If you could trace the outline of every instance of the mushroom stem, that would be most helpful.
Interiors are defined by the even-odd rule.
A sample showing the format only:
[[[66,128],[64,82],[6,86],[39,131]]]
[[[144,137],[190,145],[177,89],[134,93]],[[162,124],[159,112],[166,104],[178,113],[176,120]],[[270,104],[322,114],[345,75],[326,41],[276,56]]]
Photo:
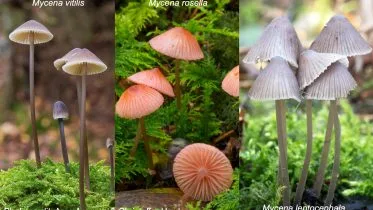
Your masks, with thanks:
[[[115,176],[114,178],[115,174],[114,161],[114,154],[113,149],[114,145],[110,145],[108,149],[109,149],[110,160],[111,176],[111,191],[114,192],[115,192]]]
[[[34,79],[34,48],[35,50],[34,43],[34,33],[30,33],[30,44],[29,65],[29,72],[30,98],[30,107],[31,117],[32,133],[33,143],[34,141],[35,158],[37,165],[37,167],[41,167],[41,161],[39,147],[37,132],[36,123],[35,110],[35,106]]]
[[[331,136],[332,134],[334,117],[336,110],[336,102],[337,101],[333,100],[330,103],[329,114],[327,126],[327,130],[326,130],[324,143],[322,151],[320,164],[317,172],[316,179],[314,184],[313,189],[317,198],[320,196],[323,182],[324,182],[324,175],[327,165],[328,156],[330,147]]]
[[[276,100],[276,113],[277,125],[278,141],[280,157],[280,166],[281,168],[280,173],[281,183],[285,188],[283,191],[283,205],[285,206],[289,206],[290,204],[290,187],[289,180],[287,163],[286,146],[285,141],[286,143],[286,129],[285,108],[285,101],[283,100]]]
[[[59,124],[60,136],[61,140],[61,144],[63,159],[64,159],[65,169],[67,173],[70,173],[70,170],[69,161],[67,149],[65,137],[64,130],[64,126],[63,119],[61,118],[58,119]]]
[[[296,190],[295,203],[297,205],[301,203],[304,190],[307,179],[309,166],[311,160],[312,152],[313,128],[312,130],[312,100],[306,100],[306,105],[307,125],[307,142],[306,151],[303,168],[302,169],[301,176]]]
[[[154,168],[152,156],[152,153],[148,136],[146,134],[146,130],[145,125],[144,118],[140,118],[139,120],[141,125],[141,137],[143,138],[145,150],[147,154],[148,158],[148,165],[149,169],[153,170]]]
[[[331,205],[334,197],[334,193],[336,188],[337,182],[339,175],[340,159],[341,139],[341,130],[340,123],[337,111],[335,114],[335,120],[334,124],[335,128],[335,150],[333,167],[332,172],[331,179],[327,195],[325,202],[325,205]]]
[[[84,123],[84,127],[85,133],[84,142],[85,156],[84,165],[85,173],[84,171],[85,177],[86,188],[89,190],[90,188],[90,184],[89,167],[88,151],[87,134],[85,121]],[[79,112],[80,113],[81,102],[82,86],[82,78],[78,78],[76,81],[77,91],[78,100]]]
[[[85,131],[84,127],[85,121],[85,110],[86,90],[86,78],[87,66],[83,64],[83,70],[84,72],[82,76],[82,88],[80,108],[80,158],[79,179],[79,184],[80,204],[80,208],[81,210],[85,210],[86,208],[84,190],[84,184],[85,160],[85,152],[84,145]]]
[[[141,127],[142,125],[139,119],[137,131],[135,138],[134,145],[131,150],[130,155],[130,157],[134,157],[137,150],[138,144],[141,138],[142,138],[141,136],[141,132],[142,128]]]
[[[179,60],[175,60],[175,92],[177,108],[179,111],[181,108],[181,97],[180,80],[180,62]]]

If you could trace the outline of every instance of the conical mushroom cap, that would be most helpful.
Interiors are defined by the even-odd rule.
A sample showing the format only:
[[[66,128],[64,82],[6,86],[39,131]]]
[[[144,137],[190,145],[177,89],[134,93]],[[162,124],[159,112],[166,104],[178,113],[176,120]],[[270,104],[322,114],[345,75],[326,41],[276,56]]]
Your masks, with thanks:
[[[315,51],[325,53],[332,53],[339,54],[350,57],[351,56],[362,55],[370,53],[372,49],[369,45],[361,36],[352,25],[343,15],[337,15],[332,17],[312,44],[310,48]]]
[[[302,46],[299,40],[295,30],[287,17],[284,16],[273,19],[271,23],[266,27],[258,41],[251,47],[248,53],[243,60],[244,62],[249,63],[255,63],[259,61],[270,61],[274,57],[278,56],[281,57],[287,61],[294,67],[298,67],[297,61],[300,53],[302,49]]]
[[[227,157],[215,147],[206,144],[196,143],[187,146],[178,153],[174,161],[173,171],[176,182],[180,189],[187,195],[197,200],[208,201],[213,199],[218,194],[230,187],[232,183],[233,170]]]
[[[84,73],[84,68],[82,68],[86,65],[87,66],[86,70],[86,74],[89,75],[96,74],[104,72],[107,68],[107,67],[97,56],[87,49],[81,49],[78,53],[74,54],[62,68],[66,73],[73,75],[83,75]]]
[[[303,89],[309,85],[324,72],[327,68],[329,66],[333,63],[339,61],[348,68],[349,63],[347,58],[344,56],[339,54],[325,53],[319,53],[315,51],[311,50],[307,50],[302,52],[299,59],[298,80],[300,89]]]
[[[181,27],[175,27],[151,39],[149,43],[153,49],[163,54],[173,58],[184,60],[198,60],[204,58],[203,53],[196,39],[190,32],[185,29]]]
[[[82,50],[79,48],[74,48],[74,49],[70,51],[62,57],[58,59],[57,58],[54,62],[54,65],[57,70],[62,70],[62,66],[65,64],[74,56],[79,52]]]
[[[174,97],[175,95],[173,91],[173,89],[171,85],[162,73],[159,68],[154,68],[154,69],[142,71],[135,74],[129,77],[128,80],[135,83],[140,84],[146,85],[153,88],[162,93],[171,97]]]
[[[333,64],[323,73],[309,86],[306,88],[305,97],[306,99],[323,100],[334,100],[347,97],[350,91],[354,89],[357,85],[356,82],[345,66],[339,62]]]
[[[31,33],[34,33],[34,44],[38,44],[48,42],[53,38],[53,35],[45,26],[34,20],[29,20],[18,27],[12,32],[10,33],[9,38],[12,41],[21,44],[25,44],[29,45],[30,43],[30,37]]]
[[[230,95],[235,96],[233,97],[238,97],[239,93],[239,65],[238,65],[235,67],[227,74],[222,82],[222,89]]]
[[[279,57],[273,57],[270,62],[259,74],[248,93],[250,99],[254,100],[258,100],[262,101],[267,100],[296,99],[294,100],[300,101],[299,93],[299,89],[296,77],[287,62],[283,59]]]
[[[157,91],[147,86],[143,85],[134,85],[125,90],[116,104],[116,112],[120,117],[130,119],[135,119],[143,117],[148,115],[155,111],[163,104],[164,100],[163,96]]]
[[[61,119],[68,119],[69,115],[68,110],[65,104],[62,101],[58,101],[54,103],[53,110],[53,118],[54,120]]]

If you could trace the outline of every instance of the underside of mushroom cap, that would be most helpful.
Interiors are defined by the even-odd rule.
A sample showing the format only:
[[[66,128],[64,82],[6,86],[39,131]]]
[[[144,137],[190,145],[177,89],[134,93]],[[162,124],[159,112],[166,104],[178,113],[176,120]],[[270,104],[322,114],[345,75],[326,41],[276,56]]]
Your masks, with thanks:
[[[81,49],[79,48],[74,48],[74,49],[70,51],[62,57],[57,59],[54,61],[54,65],[57,70],[62,70],[62,66],[65,64],[74,56],[79,52],[80,52]]]
[[[314,81],[333,63],[339,61],[348,68],[349,63],[347,57],[339,54],[327,53],[319,53],[315,51],[311,50],[306,50],[301,53],[299,60],[298,79],[300,89],[304,89],[308,86]]]
[[[230,95],[236,97],[238,97],[239,93],[239,65],[238,65],[232,69],[225,77],[222,82],[222,89]]]
[[[106,71],[107,67],[97,56],[87,49],[82,49],[77,53],[71,57],[66,64],[62,66],[63,71],[64,71],[69,74],[74,75],[83,75],[84,73],[84,65],[86,65],[86,74],[89,75],[97,74]]]
[[[129,80],[134,83],[146,85],[155,89],[162,93],[171,97],[175,96],[172,86],[162,73],[159,68],[154,68],[154,69],[142,71],[135,74],[127,78]]]
[[[356,30],[353,26],[343,15],[337,15],[332,17],[312,44],[310,48],[315,51],[325,53],[334,53],[339,54],[350,57],[351,56],[362,55],[370,53],[372,49],[369,45],[361,36]]]
[[[196,60],[203,59],[204,55],[195,37],[187,30],[181,27],[175,27],[151,39],[149,43],[153,49],[163,54],[173,58],[184,60]]]
[[[335,100],[341,98],[346,98],[351,90],[352,90],[357,86],[356,82],[352,76],[349,72],[345,65],[344,65],[339,62],[334,63],[323,73],[309,86],[305,90],[305,99],[322,100]]]
[[[282,17],[278,17],[272,20],[272,22],[266,27],[258,41],[251,47],[248,53],[243,60],[244,62],[249,63],[256,63],[259,61],[270,61],[274,57],[278,56],[281,57],[290,63],[294,67],[298,67],[297,61],[300,53],[303,48],[298,38],[296,31],[287,17],[283,16]]]
[[[143,117],[148,115],[155,111],[163,104],[164,100],[163,96],[157,91],[145,85],[133,85],[125,90],[119,99],[116,104],[115,110],[118,115],[123,118],[131,119],[135,119]]]
[[[30,36],[32,32],[34,35],[34,44],[39,44],[43,43],[48,42],[53,38],[53,35],[45,26],[38,22],[34,20],[29,20],[18,27],[12,32],[10,33],[9,38],[12,41],[21,44],[25,44],[29,45],[30,43]]]
[[[178,153],[174,161],[173,170],[174,176],[177,184],[184,193],[196,200],[209,201],[213,199],[218,194],[227,189],[231,186],[232,182],[233,169],[227,157],[220,151],[216,148],[210,145],[200,143],[196,143],[187,146]]]
[[[293,72],[289,65],[285,60],[280,57],[273,57],[270,62],[259,74],[248,93],[249,98],[253,100],[265,101],[266,100],[275,100],[294,99],[300,102],[299,92],[299,88],[296,77]]]

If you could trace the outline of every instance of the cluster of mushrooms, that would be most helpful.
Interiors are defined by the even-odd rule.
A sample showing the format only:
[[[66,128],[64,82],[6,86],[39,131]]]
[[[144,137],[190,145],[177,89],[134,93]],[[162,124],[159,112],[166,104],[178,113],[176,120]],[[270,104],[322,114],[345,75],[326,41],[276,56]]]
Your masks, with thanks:
[[[90,186],[89,181],[89,171],[88,152],[85,117],[86,83],[86,76],[96,74],[106,71],[107,67],[99,58],[87,49],[75,48],[59,59],[54,62],[54,65],[57,70],[62,70],[70,75],[79,76],[77,84],[77,88],[80,118],[80,152],[79,183],[80,205],[80,209],[84,210],[86,209],[84,189],[84,180],[86,180],[86,186],[88,190]],[[40,44],[50,41],[53,37],[52,33],[44,26],[36,21],[30,20],[21,25],[12,32],[9,36],[10,40],[22,44],[26,44],[30,46],[30,52],[29,69],[30,77],[30,104],[32,131],[32,137],[34,144],[36,162],[38,167],[41,167],[40,155],[37,134],[36,125],[34,91],[34,52],[35,44]],[[62,101],[58,101],[54,104],[53,111],[53,118],[59,121],[59,125],[60,131],[62,152],[66,170],[66,172],[70,172],[66,143],[64,133],[63,120],[68,118],[68,111],[66,106]],[[112,149],[113,143],[109,139],[107,145],[111,153],[111,159],[113,159]],[[113,187],[113,167],[111,163],[112,175],[112,189]]]
[[[325,174],[333,129],[335,133],[335,143],[333,169],[327,195],[324,201],[324,205],[331,205],[333,200],[339,174],[341,138],[341,129],[337,109],[337,103],[340,98],[346,98],[351,90],[355,88],[357,84],[348,70],[349,60],[346,58],[370,53],[372,49],[345,17],[341,15],[336,15],[329,20],[308,50],[303,48],[292,25],[287,17],[277,17],[265,29],[263,34],[250,50],[244,59],[245,63],[269,62],[267,66],[261,71],[248,93],[249,99],[262,101],[275,99],[279,154],[279,184],[284,187],[282,192],[283,206],[291,206],[291,187],[289,183],[287,160],[287,154],[286,113],[285,100],[292,99],[299,101],[303,98],[306,104],[307,128],[307,144],[304,164],[296,190],[294,204],[301,204],[307,178],[308,170],[311,159],[313,137],[312,132],[312,100],[323,100],[330,101],[330,106],[324,143],[321,155],[321,159],[314,184],[312,189],[318,199],[320,198]]]
[[[176,105],[179,112],[182,106],[180,79],[180,60],[189,61],[203,59],[204,55],[195,37],[188,31],[181,27],[175,27],[153,38],[149,42],[150,46],[155,50],[160,53],[175,59],[174,65],[175,77],[175,86],[174,89],[159,67],[135,73],[126,79],[133,84],[123,92],[116,104],[116,114],[120,117],[128,119],[138,119],[138,126],[133,148],[130,153],[130,157],[134,157],[140,140],[143,140],[148,160],[148,166],[150,170],[154,172],[154,167],[152,151],[150,146],[149,137],[146,132],[144,117],[154,112],[161,107],[164,102],[163,94],[169,97],[176,97]],[[178,185],[183,192],[185,199],[189,198],[206,201],[210,200],[219,193],[229,188],[232,182],[232,177],[233,169],[228,159],[221,151],[214,147],[206,144],[196,143],[186,147],[179,152],[174,160],[173,170],[175,179]],[[222,88],[229,94],[238,98],[239,92],[239,70],[238,65],[227,74],[222,83]]]

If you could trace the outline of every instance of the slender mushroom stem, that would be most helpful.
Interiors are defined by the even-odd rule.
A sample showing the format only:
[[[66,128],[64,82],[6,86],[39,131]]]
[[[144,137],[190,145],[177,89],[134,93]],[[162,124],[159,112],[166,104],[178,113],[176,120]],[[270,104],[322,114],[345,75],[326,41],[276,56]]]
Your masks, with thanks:
[[[320,164],[317,172],[316,179],[314,184],[313,189],[317,198],[320,197],[323,181],[324,183],[324,174],[327,167],[327,163],[330,146],[331,138],[333,127],[334,117],[336,110],[336,102],[337,101],[333,100],[330,103],[329,114],[327,126],[327,130],[326,130],[324,143],[322,151]]]
[[[29,91],[30,99],[30,106],[31,118],[32,132],[32,136],[34,144],[35,156],[37,167],[41,168],[41,161],[39,147],[37,132],[36,123],[35,110],[35,106],[34,79],[34,48],[35,50],[34,41],[34,33],[30,33],[30,44],[29,65],[29,77],[30,93]]]
[[[140,118],[141,128],[141,137],[143,138],[145,150],[147,154],[148,161],[148,165],[149,169],[153,170],[154,168],[152,156],[152,153],[150,145],[148,136],[146,135],[146,131],[144,118]]]
[[[137,131],[135,138],[134,145],[131,150],[130,155],[130,157],[134,157],[137,150],[138,145],[141,138],[142,138],[141,135],[142,125],[140,119],[139,119]]]
[[[85,119],[85,110],[86,90],[86,78],[87,66],[83,64],[83,72],[84,70],[82,77],[82,89],[80,109],[80,158],[79,179],[79,184],[80,204],[80,208],[81,210],[85,210],[86,208],[84,190],[84,179],[85,163],[84,165],[85,155],[84,143],[85,133],[84,125]]]
[[[287,163],[286,150],[284,142],[286,142],[286,132],[285,105],[285,101],[283,100],[276,100],[276,111],[277,127],[278,141],[280,157],[280,161],[281,173],[280,172],[281,180],[281,184],[285,187],[283,191],[283,205],[285,206],[289,206],[290,204],[290,187],[289,180]]]
[[[114,164],[114,155],[113,148],[114,146],[112,142],[109,142],[112,144],[108,147],[109,151],[110,159],[111,177],[111,191],[114,192],[115,192],[115,181],[114,179],[115,173],[114,169],[115,171]],[[109,138],[108,140],[110,141]]]
[[[60,118],[58,119],[59,125],[60,134],[61,140],[61,144],[63,159],[64,159],[65,169],[67,173],[70,173],[70,170],[69,161],[67,149],[65,137],[64,130],[64,123],[62,118]]]
[[[332,176],[329,187],[327,195],[325,202],[325,205],[331,205],[334,197],[334,193],[336,188],[337,182],[339,176],[340,160],[341,139],[341,130],[340,123],[338,115],[338,113],[336,113],[335,116],[335,120],[334,124],[335,128],[335,147],[334,162],[332,172]]]
[[[306,153],[300,179],[296,190],[295,204],[297,205],[301,203],[303,194],[304,193],[305,185],[307,180],[309,165],[311,160],[312,152],[313,131],[312,126],[312,100],[306,100],[306,105],[307,125],[307,140]]]
[[[175,60],[175,92],[177,108],[179,111],[181,108],[181,96],[180,79],[180,62],[179,60]]]

